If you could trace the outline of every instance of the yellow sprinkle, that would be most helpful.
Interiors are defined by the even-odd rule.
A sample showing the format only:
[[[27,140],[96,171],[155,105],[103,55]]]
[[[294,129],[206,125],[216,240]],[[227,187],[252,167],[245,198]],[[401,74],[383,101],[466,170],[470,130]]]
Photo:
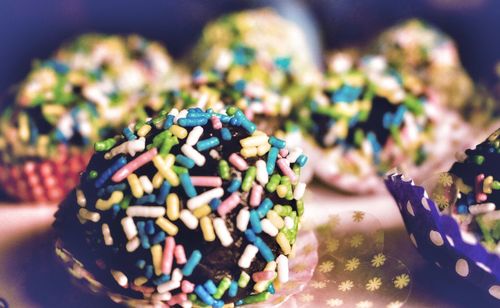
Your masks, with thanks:
[[[156,189],[159,189],[163,183],[164,181],[164,179],[162,175],[158,172],[154,175],[154,176],[152,180],[153,187]]]
[[[150,125],[146,124],[147,125],[144,125],[137,131],[137,135],[140,137],[144,137],[151,131],[152,127]]]
[[[266,216],[276,228],[280,229],[284,227],[284,222],[283,218],[273,210],[269,210]]]
[[[180,181],[177,175],[171,168],[173,164],[170,157],[173,157],[173,155],[169,154],[164,161],[159,154],[152,158],[154,165],[162,176],[174,187],[178,186],[180,183]],[[175,161],[175,157],[174,157],[174,161]]]
[[[276,190],[279,197],[281,198],[285,198],[286,194],[287,194],[288,190],[286,185],[278,185]]]
[[[261,144],[263,145],[258,146],[257,150],[257,154],[260,156],[264,156],[271,148],[271,144],[267,143]]]
[[[193,215],[197,218],[199,219],[202,217],[206,216],[211,213],[211,208],[209,205],[205,204],[197,208],[193,211]]]
[[[20,140],[24,142],[28,142],[30,137],[29,122],[28,116],[24,112],[19,114],[19,136]]]
[[[276,237],[276,240],[282,250],[285,255],[289,255],[291,251],[291,247],[289,242],[284,233],[281,232],[280,231]]]
[[[146,277],[142,276],[138,277],[134,279],[134,284],[137,286],[141,286],[147,282],[149,280]]]
[[[135,198],[139,198],[143,196],[144,192],[141,184],[136,174],[135,173],[131,173],[127,178],[132,194]]]
[[[257,147],[265,143],[267,143],[268,139],[268,136],[264,134],[259,134],[255,135],[248,137],[241,140],[240,141],[241,146],[245,148],[246,147]]]
[[[203,235],[204,239],[209,242],[213,241],[217,238],[216,237],[211,220],[208,216],[204,216],[200,221],[201,228]]]
[[[174,221],[178,219],[179,218],[180,206],[178,195],[174,193],[170,193],[167,197],[166,203],[167,207],[167,216],[170,220]]]
[[[175,236],[178,232],[178,227],[174,224],[168,220],[163,217],[158,217],[156,221],[156,224],[161,228],[168,234],[171,236]]]
[[[172,125],[170,129],[170,132],[178,138],[181,139],[183,139],[187,137],[188,133],[186,129],[180,126],[176,125]]]
[[[485,178],[483,182],[483,192],[487,194],[491,194],[492,193],[492,189],[493,177],[491,176],[489,176]]]
[[[156,244],[151,247],[152,262],[154,267],[155,274],[159,276],[160,275],[162,274],[161,264],[162,260],[162,247],[160,244]]]
[[[246,158],[253,157],[257,156],[257,151],[258,153],[257,147],[244,147],[246,148],[242,148],[240,152],[243,157]]]
[[[95,206],[97,210],[105,211],[110,209],[113,205],[114,204],[119,203],[123,198],[123,192],[121,191],[114,191],[108,200],[98,199]]]
[[[37,153],[42,157],[46,157],[48,154],[48,145],[50,141],[49,136],[45,135],[40,135],[38,138],[37,149]]]

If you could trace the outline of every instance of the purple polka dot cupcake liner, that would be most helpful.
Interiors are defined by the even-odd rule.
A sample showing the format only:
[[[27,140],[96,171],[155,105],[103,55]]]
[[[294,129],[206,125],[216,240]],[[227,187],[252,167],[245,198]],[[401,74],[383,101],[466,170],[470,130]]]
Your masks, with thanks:
[[[391,174],[385,177],[386,187],[395,200],[402,216],[406,229],[413,244],[422,256],[439,267],[451,273],[459,279],[465,279],[476,285],[487,292],[495,298],[500,300],[500,260],[499,256],[486,250],[481,243],[472,241],[463,237],[456,221],[450,216],[440,213],[434,200],[430,198],[424,188],[415,184],[413,180],[406,178],[401,174]]]

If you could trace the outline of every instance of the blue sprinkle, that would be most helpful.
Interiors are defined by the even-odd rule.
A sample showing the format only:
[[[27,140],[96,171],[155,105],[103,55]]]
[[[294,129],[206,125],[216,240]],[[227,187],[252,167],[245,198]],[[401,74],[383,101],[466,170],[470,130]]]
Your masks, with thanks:
[[[260,218],[264,218],[267,214],[269,210],[273,207],[274,204],[273,203],[269,198],[265,198],[261,203],[257,209],[256,212],[258,213],[258,217]]]
[[[219,117],[222,123],[226,124],[230,122],[228,121],[230,121],[232,117],[231,117],[227,115],[220,115]]]
[[[206,304],[210,306],[212,306],[213,305],[215,301],[212,296],[208,293],[202,285],[197,285],[194,290],[198,297]]]
[[[134,140],[138,138],[137,137],[132,131],[129,127],[125,127],[123,130],[123,133],[126,138],[130,141],[130,140]]]
[[[226,141],[230,141],[232,138],[231,134],[228,128],[225,127],[221,129],[221,135],[222,139]]]
[[[141,244],[141,245],[143,248],[144,249],[149,249],[151,246],[148,238],[145,231],[145,223],[144,221],[140,221],[136,223],[137,227]]]
[[[177,154],[179,155],[176,155],[176,162],[189,169],[193,168],[195,164],[194,160],[185,156],[181,154]]]
[[[233,87],[236,91],[243,92],[246,86],[246,81],[242,79],[241,79],[237,81],[236,81],[233,86]]]
[[[140,269],[144,269],[144,268],[146,265],[146,261],[142,259],[138,259],[140,260],[137,260],[136,265],[136,267]]]
[[[243,300],[241,299],[235,302],[235,306],[240,306],[244,304]]]
[[[120,156],[109,168],[102,172],[98,179],[95,182],[95,187],[98,188],[102,187],[107,180],[112,177],[112,175],[122,167],[127,164],[127,160],[124,156]]]
[[[66,143],[67,141],[67,140],[63,133],[58,129],[56,129],[55,134],[54,136],[56,140],[61,142]]]
[[[156,196],[153,194],[150,194],[146,195],[137,199],[135,203],[138,205],[149,204],[154,203],[156,200]]]
[[[253,134],[254,133],[256,129],[256,125],[254,123],[247,119],[244,119],[241,124],[241,125],[249,134]]]
[[[165,232],[161,231],[154,235],[153,238],[151,240],[151,244],[154,245],[158,244],[164,241],[166,237],[166,236]]]
[[[220,143],[219,139],[216,137],[211,137],[204,140],[198,141],[198,143],[196,145],[197,150],[201,152],[215,147],[219,145]]]
[[[272,294],[275,294],[275,289],[272,283],[270,284],[269,284],[268,288],[268,292]]]
[[[231,297],[235,297],[237,294],[238,288],[238,284],[237,282],[233,280],[230,285],[228,292],[228,296]]]
[[[178,119],[177,124],[180,126],[185,127],[205,126],[208,122],[208,118],[206,117],[194,117],[190,118],[182,118]]]
[[[296,162],[300,167],[304,167],[306,164],[308,160],[308,157],[306,155],[302,154],[297,158]]]
[[[224,305],[225,304],[224,301],[220,300],[214,300],[214,302],[212,306],[215,308],[222,308]]]
[[[195,197],[197,194],[197,192],[195,188],[192,183],[190,176],[188,173],[182,173],[179,175],[181,184],[185,191],[187,196],[191,198]]]
[[[255,242],[257,237],[254,232],[254,231],[250,230],[252,229],[248,229],[244,232],[246,237],[249,242],[253,243]]]
[[[182,270],[184,276],[189,276],[193,273],[194,269],[198,264],[200,261],[202,257],[202,255],[200,251],[198,250],[194,250],[184,266]]]
[[[227,192],[231,193],[235,192],[239,189],[241,185],[241,181],[237,179],[233,179],[230,184],[226,190],[227,190]]]
[[[402,105],[400,106],[399,106],[393,118],[393,125],[395,125],[399,127],[401,125],[404,118],[404,114],[406,113],[407,109],[407,107],[403,105]]]
[[[210,207],[211,207],[212,211],[215,211],[221,203],[222,202],[221,199],[217,198],[212,199],[209,203]]]
[[[170,191],[171,187],[171,185],[166,181],[165,180],[160,188],[160,190],[156,199],[156,203],[159,205],[165,204],[165,202],[166,198]]]
[[[273,136],[272,135],[269,139],[269,144],[270,144],[274,147],[281,149],[285,148],[286,144],[286,142],[284,140],[277,138]]]
[[[383,126],[384,128],[389,129],[393,121],[393,117],[392,113],[388,112],[385,112],[383,116],[383,122],[382,120]]]
[[[357,87],[353,87],[348,85],[344,85],[332,95],[332,99],[334,103],[341,102],[345,102],[349,103],[354,101],[357,100],[362,91],[362,89]]]
[[[169,275],[163,274],[161,276],[153,280],[153,284],[157,286],[169,281],[171,277]]]
[[[167,117],[164,123],[163,128],[165,129],[169,129],[174,123],[175,116],[170,114],[171,115],[167,115]]]
[[[112,215],[113,219],[116,218],[121,209],[119,204],[113,204],[112,209]]]
[[[256,236],[255,239],[254,245],[258,248],[260,253],[262,256],[266,261],[266,262],[270,262],[275,260],[275,258],[273,254],[271,249],[269,247],[260,237]]]
[[[149,279],[151,279],[153,276],[153,266],[151,265],[147,265],[146,268],[145,273],[145,277]]]
[[[242,122],[239,118],[234,117],[233,116],[229,122],[230,125],[235,126],[240,126]]]
[[[253,231],[258,234],[262,232],[262,227],[260,221],[259,215],[258,214],[255,210],[251,210],[250,213],[250,223]]]
[[[275,166],[279,151],[278,148],[272,146],[268,154],[267,163],[267,171],[270,176],[274,171],[275,167]]]
[[[149,235],[153,235],[155,232],[155,226],[153,221],[152,220],[148,220],[146,223],[146,233]]]
[[[275,59],[275,65],[280,69],[288,72],[290,67],[291,62],[291,58],[289,57],[280,57]]]
[[[203,285],[206,290],[212,295],[217,292],[217,287],[211,279],[208,279]]]

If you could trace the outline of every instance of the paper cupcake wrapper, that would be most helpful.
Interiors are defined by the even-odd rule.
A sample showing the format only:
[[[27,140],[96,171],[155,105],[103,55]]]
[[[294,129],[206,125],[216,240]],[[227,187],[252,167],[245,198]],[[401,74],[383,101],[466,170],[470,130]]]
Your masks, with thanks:
[[[289,262],[290,271],[289,276],[289,281],[281,286],[277,280],[274,284],[276,293],[263,303],[245,306],[254,308],[263,307],[287,307],[290,298],[304,289],[311,279],[318,262],[318,242],[313,231],[300,231],[293,249],[294,255],[290,257]],[[137,299],[121,295],[111,291],[105,286],[95,279],[93,275],[85,269],[84,265],[75,258],[69,251],[65,249],[62,242],[58,240],[55,246],[56,254],[63,263],[69,273],[75,280],[77,286],[87,291],[100,295],[107,296],[114,302],[131,307],[156,307],[152,301],[145,299]]]
[[[386,307],[395,308],[403,306],[409,296],[412,286],[410,273],[404,263],[384,251],[384,231],[379,221],[373,216],[367,213],[359,211],[347,211],[332,215],[326,223],[313,229],[319,241],[319,261],[312,280],[302,292],[297,294],[287,303],[287,307]]]
[[[404,178],[402,174],[394,174],[386,176],[385,183],[387,188],[395,200],[403,218],[410,239],[421,255],[438,266],[450,272],[458,278],[468,280],[486,291],[495,298],[500,299],[500,257],[487,251],[482,244],[463,237],[456,221],[450,216],[440,213],[434,201],[430,199],[424,188],[414,184],[413,180]]]
[[[75,187],[79,180],[80,173],[84,170],[90,158],[90,153],[81,153],[83,154],[67,155],[58,159],[38,161],[29,160],[21,164],[0,164],[0,185],[8,195],[17,200],[24,202],[33,202],[40,203],[45,202],[56,203],[61,201],[69,191]]]

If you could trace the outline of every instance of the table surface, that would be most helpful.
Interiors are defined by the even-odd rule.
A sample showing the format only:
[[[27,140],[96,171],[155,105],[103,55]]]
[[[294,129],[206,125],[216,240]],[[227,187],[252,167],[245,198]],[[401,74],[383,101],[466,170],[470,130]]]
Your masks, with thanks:
[[[103,298],[90,296],[69,283],[69,277],[56,258],[53,251],[54,234],[51,227],[56,206],[0,204],[0,297],[6,300],[11,307],[114,307],[113,303]],[[318,183],[313,183],[306,196],[306,208],[302,228],[309,229],[327,223],[331,215],[349,211],[362,211],[377,219],[381,224],[374,223],[372,228],[384,228],[384,244],[383,251],[385,255],[400,260],[408,269],[412,281],[405,307],[489,307],[498,306],[498,302],[493,301],[485,292],[441,270],[421,257],[409,241],[400,215],[391,197],[386,193],[373,196],[351,196],[339,194]],[[380,303],[375,302],[373,307],[379,307]],[[361,296],[352,292],[350,296]],[[318,303],[319,307],[325,304]]]

